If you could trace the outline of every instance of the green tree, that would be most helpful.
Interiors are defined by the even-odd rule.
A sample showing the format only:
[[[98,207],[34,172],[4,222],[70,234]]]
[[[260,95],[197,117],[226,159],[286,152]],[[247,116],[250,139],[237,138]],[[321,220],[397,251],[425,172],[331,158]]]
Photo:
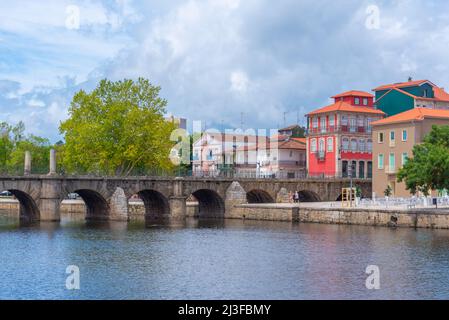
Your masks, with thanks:
[[[25,138],[22,136],[20,140],[16,142],[14,148],[11,152],[7,163],[8,169],[11,173],[13,172],[17,173],[23,171],[25,152],[30,150],[32,161],[32,173],[47,173],[49,168],[49,154],[52,147],[49,140],[45,138],[39,137],[31,134]]]
[[[136,170],[159,169],[169,169],[173,166],[169,159],[170,150],[174,143],[170,139],[170,134],[174,129],[174,125],[164,119],[164,115],[167,101],[159,97],[160,87],[154,86],[146,79],[140,78],[136,81],[126,79],[122,81],[113,82],[108,80],[102,80],[92,92],[88,93],[82,90],[75,94],[69,109],[69,119],[60,124],[60,131],[65,137],[62,162],[65,170],[75,173],[81,171],[105,174],[127,176]]]
[[[387,197],[390,197],[392,194],[392,189],[390,185],[387,185],[387,187],[384,191],[384,195]]]
[[[429,195],[429,190],[445,189],[449,188],[449,126],[433,126],[431,131],[424,139],[424,143],[414,146],[413,151],[413,158],[409,159],[398,174],[398,182],[404,181],[407,189],[413,194],[419,191],[425,195]]]

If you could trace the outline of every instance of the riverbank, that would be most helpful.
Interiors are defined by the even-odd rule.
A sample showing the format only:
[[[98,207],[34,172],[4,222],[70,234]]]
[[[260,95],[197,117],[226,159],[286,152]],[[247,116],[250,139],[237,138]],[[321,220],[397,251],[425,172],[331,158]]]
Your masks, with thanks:
[[[373,226],[442,229],[449,229],[449,208],[443,208],[439,209],[431,208],[408,209],[403,207],[396,207],[384,208],[380,207],[368,208],[359,207],[355,208],[342,207],[340,202],[328,202],[324,203],[303,203],[299,204],[287,203],[261,204],[247,204],[235,205],[231,212],[226,213],[226,218],[233,219],[258,220],[263,221],[276,221],[325,224]],[[85,214],[85,206],[83,200],[64,200],[61,205],[61,215]],[[140,201],[129,201],[129,216],[131,220],[143,219],[145,212],[144,204]],[[19,204],[16,200],[6,199],[0,199],[0,211],[9,212],[13,215],[18,214]],[[198,215],[198,204],[190,201],[187,205],[187,217],[194,217]]]

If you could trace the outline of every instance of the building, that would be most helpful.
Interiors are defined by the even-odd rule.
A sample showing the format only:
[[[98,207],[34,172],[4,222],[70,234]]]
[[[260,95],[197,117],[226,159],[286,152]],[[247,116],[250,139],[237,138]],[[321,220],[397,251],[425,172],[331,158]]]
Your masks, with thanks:
[[[259,137],[255,135],[238,134],[232,134],[216,132],[204,132],[200,138],[193,143],[192,168],[192,174],[195,176],[217,176],[226,171],[233,169],[237,161],[237,149],[245,147],[246,148],[253,146],[256,146]],[[266,136],[261,138],[265,140]],[[243,166],[245,162],[243,159]]]
[[[392,116],[411,109],[421,107],[436,109],[449,109],[449,94],[444,89],[439,87],[427,80],[421,80],[413,81],[411,80],[406,82],[384,85],[378,87],[374,89],[376,101],[375,102],[375,106],[379,109],[385,112],[387,116]]]
[[[374,164],[373,179],[373,192],[376,197],[382,197],[389,184],[395,197],[406,197],[410,196],[410,192],[406,190],[404,182],[398,183],[396,176],[398,171],[406,162],[408,158],[412,156],[412,150],[415,145],[423,142],[424,136],[431,131],[432,125],[449,125],[449,110],[438,110],[418,107],[372,123],[373,129],[373,160]]]
[[[352,177],[363,178],[372,178],[372,151],[371,122],[384,118],[384,112],[375,108],[373,100],[374,96],[366,92],[360,91],[349,91],[333,96],[334,104],[318,109],[307,114],[307,169],[309,177],[348,177],[351,171]]]
[[[187,120],[184,118],[178,118],[171,115],[164,118],[169,122],[170,122],[174,124],[176,128],[182,129],[186,130],[187,128]]]
[[[266,145],[265,148],[259,148],[257,154],[257,159],[258,177],[269,177],[283,179],[295,179],[305,178],[307,175],[306,150],[307,150],[305,138],[292,138],[288,137],[282,140],[272,139],[269,145]]]

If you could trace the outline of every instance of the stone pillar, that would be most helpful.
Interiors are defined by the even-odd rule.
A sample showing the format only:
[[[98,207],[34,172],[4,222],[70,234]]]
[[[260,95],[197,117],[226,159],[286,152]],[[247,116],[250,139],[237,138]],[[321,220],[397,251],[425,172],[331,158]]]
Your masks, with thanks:
[[[31,155],[30,151],[25,151],[25,152],[24,175],[28,175],[31,174]]]
[[[243,210],[236,208],[236,206],[247,203],[246,191],[243,188],[237,181],[234,181],[226,191],[225,208],[225,218],[245,218],[241,215]]]
[[[56,175],[56,151],[53,149],[51,149],[50,152],[50,156],[49,175]]]
[[[184,179],[181,177],[175,177],[173,184],[173,195],[169,198],[170,216],[170,220],[184,220],[186,216],[186,198],[183,193],[183,187]]]
[[[125,194],[123,189],[119,187],[117,187],[114,193],[109,200],[109,220],[116,221],[127,221],[129,220],[128,209],[128,200]]]
[[[61,197],[61,181],[54,179],[42,179],[41,191],[39,208],[40,214],[40,221],[60,221],[60,204],[62,200]]]

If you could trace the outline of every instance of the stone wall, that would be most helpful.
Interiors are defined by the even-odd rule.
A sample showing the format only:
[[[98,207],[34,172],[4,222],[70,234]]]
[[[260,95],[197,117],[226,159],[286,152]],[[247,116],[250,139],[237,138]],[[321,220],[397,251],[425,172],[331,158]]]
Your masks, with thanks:
[[[287,221],[291,222],[298,221],[299,215],[299,207],[295,205],[287,205],[265,204],[243,204],[236,206],[232,218],[236,218],[252,220],[280,221]]]

